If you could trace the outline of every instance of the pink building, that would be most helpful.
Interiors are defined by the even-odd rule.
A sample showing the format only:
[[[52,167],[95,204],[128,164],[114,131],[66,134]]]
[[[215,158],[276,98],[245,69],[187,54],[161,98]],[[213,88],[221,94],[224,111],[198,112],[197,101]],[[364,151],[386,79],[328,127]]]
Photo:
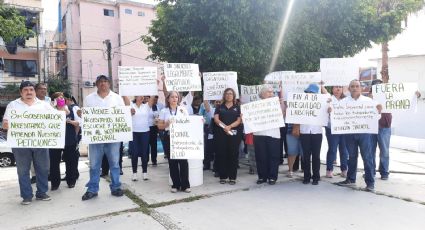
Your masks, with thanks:
[[[105,40],[110,40],[112,51],[112,74],[114,86],[114,91],[118,91],[117,66],[159,66],[158,63],[145,60],[149,54],[147,47],[140,39],[141,35],[146,35],[151,22],[156,17],[155,6],[126,0],[60,0],[59,5],[59,11],[60,19],[58,30],[58,35],[55,39],[57,43],[66,45],[66,49],[57,53],[58,65],[56,68],[64,77],[69,79],[73,84],[73,94],[81,104],[84,97],[94,90],[93,83],[98,75],[103,74],[108,76],[108,71],[107,50]]]

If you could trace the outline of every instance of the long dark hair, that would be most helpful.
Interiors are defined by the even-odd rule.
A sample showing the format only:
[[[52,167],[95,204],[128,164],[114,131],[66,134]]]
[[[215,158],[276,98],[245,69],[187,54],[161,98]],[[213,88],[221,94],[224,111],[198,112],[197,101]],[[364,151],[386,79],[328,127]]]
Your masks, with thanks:
[[[222,102],[223,103],[227,102],[226,101],[225,98],[226,93],[229,91],[231,91],[233,95],[233,105],[237,104],[236,103],[236,94],[234,90],[235,89],[230,88],[226,88],[223,93]]]

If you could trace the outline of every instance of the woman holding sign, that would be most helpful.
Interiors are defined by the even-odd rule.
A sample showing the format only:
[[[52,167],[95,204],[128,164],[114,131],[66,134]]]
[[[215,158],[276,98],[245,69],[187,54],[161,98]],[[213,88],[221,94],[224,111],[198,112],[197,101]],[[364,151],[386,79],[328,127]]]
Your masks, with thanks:
[[[62,151],[66,162],[65,160],[67,175],[71,176],[67,179],[68,187],[72,189],[75,185],[76,181],[75,175],[76,177],[77,165],[74,160],[78,160],[78,156],[77,159],[75,153],[77,142],[77,133],[75,128],[79,126],[79,122],[74,120],[73,113],[70,113],[65,101],[64,96],[62,92],[57,92],[52,95],[52,103],[53,107],[60,111],[65,111],[67,120],[66,121],[65,141],[65,145],[64,149],[49,149],[50,163],[50,170],[51,190],[57,190],[59,187],[61,179],[60,176],[60,164],[62,157]],[[71,161],[68,159],[74,159]]]
[[[145,97],[141,96],[136,96],[131,106],[132,121],[133,129],[133,140],[130,145],[132,156],[131,154],[132,168],[133,174],[132,178],[133,182],[138,180],[137,176],[137,172],[138,158],[141,157],[142,165],[143,180],[148,180],[147,169],[148,159],[149,155],[149,142],[150,132],[149,122],[150,110],[154,102],[154,97],[150,97],[146,103],[143,103]]]
[[[168,159],[170,171],[170,175],[173,184],[171,190],[172,193],[176,193],[178,190],[183,191],[188,193],[192,191],[190,189],[189,176],[188,161],[185,159],[172,159],[170,156],[170,136],[169,132],[170,120],[172,117],[179,116],[187,116],[189,115],[185,107],[178,104],[181,99],[180,94],[176,91],[172,91],[167,94],[165,102],[166,102],[166,108],[162,109],[159,116],[158,129],[165,130],[164,137],[164,152]]]
[[[236,184],[236,180],[238,163],[238,149],[242,135],[240,128],[241,121],[240,112],[240,107],[236,103],[236,92],[231,88],[227,88],[223,94],[223,103],[215,109],[214,120],[215,124],[219,127],[214,135],[215,144],[217,149],[217,156],[220,179],[220,184],[225,184],[227,179],[229,179],[229,184],[232,185]]]
[[[258,176],[257,184],[261,184],[267,182],[271,185],[275,184],[278,176],[278,172],[280,160],[280,129],[278,126],[277,128],[256,132],[254,132],[254,143],[256,164],[257,168]],[[270,98],[274,96],[273,88],[270,86],[265,86],[261,88],[259,95],[261,99],[265,99]]]
[[[303,153],[303,163],[304,175],[303,184],[309,184],[311,179],[313,180],[312,185],[318,185],[320,178],[320,154],[322,139],[322,127],[319,125],[312,125],[300,124],[300,137]],[[310,84],[307,89],[305,89],[304,93],[311,93],[315,94],[319,93],[319,86],[316,84]],[[310,171],[312,167],[312,172]]]

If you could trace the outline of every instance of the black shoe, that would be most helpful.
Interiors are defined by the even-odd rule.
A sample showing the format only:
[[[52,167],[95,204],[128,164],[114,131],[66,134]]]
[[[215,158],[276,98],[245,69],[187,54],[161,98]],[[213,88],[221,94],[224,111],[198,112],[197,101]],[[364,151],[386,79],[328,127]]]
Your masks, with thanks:
[[[155,166],[153,167],[157,166],[157,162],[153,162],[155,163],[152,163],[152,166]]]
[[[355,186],[355,182],[351,182],[351,181],[347,179],[348,180],[346,180],[336,183],[336,185],[342,186],[346,186],[351,187]]]
[[[276,180],[270,179],[268,182],[269,185],[275,185],[276,184]]]
[[[37,183],[36,182],[36,177],[34,176],[32,177],[31,178],[31,184]]]
[[[51,191],[53,191],[58,190],[59,186],[51,186]]]
[[[267,180],[259,179],[258,179],[256,183],[259,184],[265,183],[266,181]]]
[[[121,168],[120,170],[120,175],[123,175],[124,174]]]
[[[228,184],[229,182],[229,185],[235,185],[236,183],[236,181],[234,180],[229,180]]]
[[[104,173],[103,173],[99,176],[103,178],[108,176],[107,172],[106,174]]]
[[[221,184],[225,184],[226,182],[226,180],[224,179],[220,179],[219,183]]]
[[[68,188],[74,188],[75,186],[75,184],[70,184],[69,183]]]
[[[111,193],[113,196],[120,197],[124,195],[124,194],[123,190],[119,189],[112,191]]]
[[[320,183],[318,181],[314,181],[313,180],[312,185],[318,185]]]
[[[82,196],[82,200],[84,201],[89,200],[93,198],[98,196],[98,195],[97,193],[87,192]]]
[[[46,195],[48,194],[43,194],[41,195],[36,195],[36,200],[43,201],[50,201],[51,200],[50,196]]]
[[[311,182],[308,180],[303,180],[303,182],[301,183],[305,184],[309,184]]]

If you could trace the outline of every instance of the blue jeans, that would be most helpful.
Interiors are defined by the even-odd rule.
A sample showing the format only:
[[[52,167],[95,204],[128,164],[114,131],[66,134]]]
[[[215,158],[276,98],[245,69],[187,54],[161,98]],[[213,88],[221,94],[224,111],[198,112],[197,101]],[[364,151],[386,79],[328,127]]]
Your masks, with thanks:
[[[12,151],[14,155],[16,161],[17,171],[19,182],[20,190],[20,194],[23,199],[33,198],[33,192],[30,180],[30,172],[31,162],[33,162],[36,175],[36,188],[37,186],[36,196],[40,196],[45,194],[48,190],[48,184],[49,162],[49,153],[48,149],[26,148],[13,148]]]
[[[119,180],[120,175],[119,158],[120,154],[119,150],[120,148],[120,144],[119,142],[116,143],[89,144],[89,151],[90,173],[90,181],[86,184],[87,192],[97,193],[99,189],[100,172],[103,156],[106,155],[109,163],[111,181],[110,186],[111,191],[116,191],[114,190],[120,189],[121,184]]]
[[[376,170],[376,150],[378,144],[379,146],[380,152],[380,156],[379,171],[381,175],[381,176],[386,177],[389,175],[389,152],[391,133],[391,128],[379,128],[379,130],[378,134],[374,134],[372,137],[372,151],[373,165],[373,169]]]
[[[328,150],[326,160],[326,170],[329,171],[333,171],[333,163],[336,159],[337,151],[339,146],[340,162],[340,167],[341,171],[343,171],[347,170],[348,151],[347,150],[345,141],[344,136],[343,134],[331,134],[331,129],[326,127],[326,135],[328,142]]]
[[[360,147],[360,153],[362,157],[364,163],[365,179],[367,186],[374,186],[374,177],[373,175],[374,171],[372,163],[371,142],[371,134],[344,134],[345,139],[347,148],[349,155],[348,165],[347,180],[348,180],[354,183],[356,180],[357,167],[358,153]]]

